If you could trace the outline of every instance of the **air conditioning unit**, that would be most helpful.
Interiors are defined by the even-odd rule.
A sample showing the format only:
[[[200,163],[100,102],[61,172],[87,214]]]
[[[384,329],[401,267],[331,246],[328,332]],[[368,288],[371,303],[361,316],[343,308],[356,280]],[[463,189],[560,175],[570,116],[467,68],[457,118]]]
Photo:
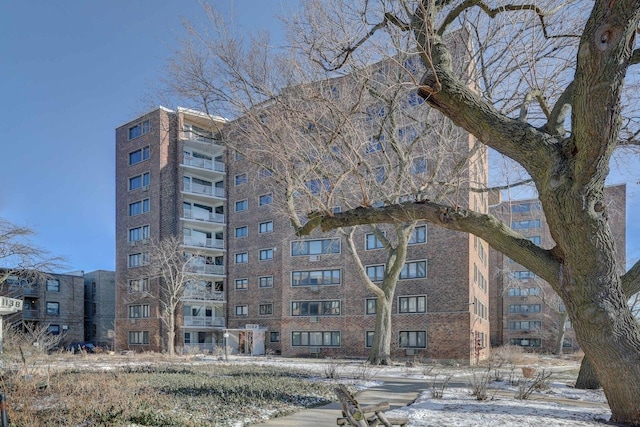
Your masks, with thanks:
[[[310,315],[309,320],[311,323],[315,323],[319,322],[320,318],[317,316],[311,316]]]
[[[142,189],[142,191],[148,191],[149,189],[149,185],[145,185],[141,187]]]
[[[310,255],[309,257],[309,261],[315,262],[316,261],[320,261],[321,259],[320,255]]]

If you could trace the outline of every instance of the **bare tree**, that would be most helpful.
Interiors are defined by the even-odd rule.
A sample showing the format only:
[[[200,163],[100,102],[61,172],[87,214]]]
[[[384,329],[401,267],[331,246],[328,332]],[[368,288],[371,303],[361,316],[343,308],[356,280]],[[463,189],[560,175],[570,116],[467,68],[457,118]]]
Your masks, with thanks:
[[[604,187],[614,149],[637,142],[637,116],[629,110],[639,104],[628,101],[636,94],[624,80],[629,69],[640,61],[640,51],[636,49],[635,36],[640,18],[640,3],[633,1],[594,1],[515,3],[491,5],[481,1],[445,1],[425,0],[352,3],[314,2],[294,30],[306,44],[308,53],[328,69],[339,69],[363,47],[398,37],[417,48],[427,69],[417,85],[426,102],[493,149],[522,166],[534,182],[556,246],[550,250],[540,248],[489,215],[441,203],[407,203],[314,217],[301,232],[306,233],[318,227],[325,230],[367,223],[395,223],[422,219],[446,228],[475,234],[551,284],[564,302],[580,343],[602,383],[615,422],[640,425],[640,364],[628,362],[640,358],[640,327],[627,305],[628,297],[640,288],[640,262],[624,274],[620,274],[604,196]],[[485,85],[479,93],[455,75],[450,48],[444,43],[443,36],[463,24],[475,39],[472,47]],[[513,30],[511,36],[501,42],[485,31],[496,21]],[[563,65],[566,72],[557,76],[555,64]],[[496,59],[493,63],[482,62],[488,57]],[[328,7],[337,9],[326,13]]]

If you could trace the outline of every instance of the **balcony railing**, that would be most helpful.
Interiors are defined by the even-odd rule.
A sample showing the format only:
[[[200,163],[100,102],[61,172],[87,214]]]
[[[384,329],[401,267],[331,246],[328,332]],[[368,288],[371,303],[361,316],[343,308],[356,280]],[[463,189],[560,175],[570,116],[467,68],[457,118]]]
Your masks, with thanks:
[[[196,194],[207,195],[205,196],[224,198],[225,194],[224,188],[209,186],[204,185],[195,183],[185,183],[183,188],[185,192]]]
[[[210,238],[204,239],[191,236],[184,236],[183,244],[187,246],[193,246],[206,248],[217,249],[224,249],[224,241],[221,239],[214,239]]]
[[[224,223],[224,214],[214,213],[200,213],[196,214],[188,208],[183,211],[183,216],[185,219],[189,219],[208,222],[219,223],[221,224]]]
[[[36,319],[40,317],[40,310],[38,309],[23,309],[22,311],[22,315],[23,319]]]
[[[192,316],[184,316],[184,327],[225,327],[224,317],[214,317]]]
[[[190,289],[188,288],[184,290],[183,299],[198,300],[203,300],[224,301],[224,293],[221,291],[214,291],[202,289]]]
[[[221,172],[225,172],[225,167],[224,163],[207,159],[196,158],[189,156],[185,156],[183,164],[187,166],[196,167],[212,171]]]
[[[206,265],[188,265],[186,268],[189,272],[197,274],[224,275],[224,266],[220,265],[204,264]]]
[[[220,140],[213,137],[209,135],[204,135],[199,132],[197,133],[193,131],[182,131],[180,137],[183,140],[194,141],[202,143],[211,144],[220,144],[221,142]]]

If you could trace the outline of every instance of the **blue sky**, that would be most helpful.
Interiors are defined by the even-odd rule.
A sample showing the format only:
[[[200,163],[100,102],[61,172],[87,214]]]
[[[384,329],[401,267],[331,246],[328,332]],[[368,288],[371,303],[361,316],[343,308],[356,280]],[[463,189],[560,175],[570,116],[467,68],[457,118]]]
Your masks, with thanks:
[[[197,19],[202,9],[196,0],[98,0],[92,1],[6,0],[0,2],[0,91],[2,98],[0,130],[3,139],[0,175],[0,217],[36,230],[35,243],[53,254],[67,257],[69,270],[114,269],[114,129],[147,109],[145,99],[161,74],[182,30],[182,19]],[[296,0],[217,0],[216,4],[224,11],[235,10],[237,31],[269,30],[275,33],[279,25],[274,15],[281,13],[282,5],[292,5]],[[616,183],[629,179],[628,193],[633,198],[628,204],[628,259],[634,260],[640,257],[640,242],[634,237],[640,231],[633,221],[640,200],[637,170],[631,170],[611,180]]]

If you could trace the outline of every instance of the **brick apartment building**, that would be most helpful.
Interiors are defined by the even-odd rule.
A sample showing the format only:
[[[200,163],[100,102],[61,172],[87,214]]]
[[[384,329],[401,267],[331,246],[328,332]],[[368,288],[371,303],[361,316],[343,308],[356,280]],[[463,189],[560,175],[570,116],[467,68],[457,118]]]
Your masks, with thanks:
[[[91,342],[98,346],[105,348],[112,348],[113,344],[115,312],[115,271],[99,270],[90,272],[84,274],[84,292],[85,298],[84,317],[85,341]]]
[[[525,347],[531,350],[550,352],[561,350],[569,352],[577,350],[579,346],[561,300],[548,283],[502,254],[492,249],[490,259],[490,302],[491,346],[497,346],[509,344]],[[501,201],[497,195],[490,208],[490,212],[512,228],[542,247],[550,250],[554,245],[540,202],[534,199],[526,200]],[[625,265],[626,231],[626,184],[606,187],[605,195],[608,205],[609,222],[617,247],[617,258],[622,269]]]

